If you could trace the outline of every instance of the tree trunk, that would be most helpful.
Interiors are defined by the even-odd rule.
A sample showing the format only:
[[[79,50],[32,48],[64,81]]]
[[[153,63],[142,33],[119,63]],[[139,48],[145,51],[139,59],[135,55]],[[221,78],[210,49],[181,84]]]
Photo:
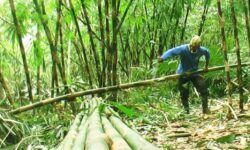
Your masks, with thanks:
[[[52,61],[55,65],[52,66],[57,66],[59,70],[62,80],[64,85],[65,93],[69,93],[71,92],[69,88],[68,87],[66,78],[64,73],[63,72],[61,64],[57,55],[57,47],[54,46],[52,35],[49,28],[48,27],[47,23],[48,21],[44,19],[45,12],[45,8],[43,14],[42,13],[41,9],[37,0],[33,0],[33,1],[35,5],[36,10],[42,23],[47,37],[51,52],[52,57]],[[73,113],[75,113],[75,107],[71,102],[70,104],[72,108]],[[52,71],[57,68],[53,67],[52,69]],[[68,99],[69,101],[73,99]],[[43,0],[42,0],[42,4],[43,2]],[[55,71],[56,73],[56,70]]]
[[[224,61],[226,76],[227,82],[228,98],[229,105],[232,107],[232,97],[231,99],[232,91],[232,87],[230,75],[230,69],[228,61],[228,57],[227,52],[228,50],[226,42],[226,38],[224,24],[225,22],[223,14],[221,7],[221,0],[217,0],[218,12],[220,18],[219,19],[221,31],[221,36],[222,48],[224,55]],[[231,113],[230,109],[228,112]],[[229,114],[230,116],[232,115],[230,114]]]
[[[116,32],[118,33],[124,21],[128,11],[132,4],[132,2],[135,0],[130,0],[130,1],[124,12],[123,16],[122,16],[120,21],[116,28]],[[119,7],[117,9],[117,14],[118,16]],[[120,0],[119,1],[120,3]]]
[[[90,87],[93,88],[92,78],[90,72],[89,66],[88,63],[89,63],[87,57],[86,51],[87,51],[85,46],[83,42],[83,40],[80,29],[77,19],[73,5],[71,0],[69,0],[69,2],[71,10],[74,20],[76,26],[79,39],[83,54],[85,63],[86,70],[88,75]]]
[[[59,32],[60,36],[60,45],[61,57],[62,67],[62,71],[64,75],[65,76],[66,76],[65,63],[64,57],[65,59],[65,57],[63,45],[63,39],[62,26],[60,26],[59,30],[60,34]]]
[[[48,40],[51,52],[52,57],[52,61],[55,62],[55,63],[58,67],[60,73],[62,77],[63,82],[65,86],[66,88],[67,86],[67,84],[66,79],[62,71],[62,68],[57,55],[57,48],[55,46],[53,42],[52,35],[49,28],[48,27],[47,22],[44,18],[41,10],[37,0],[33,0],[33,1],[35,5],[36,10],[42,23]]]
[[[175,0],[171,8],[171,14],[170,12],[169,22],[168,26],[169,26],[167,29],[166,34],[166,38],[164,39],[168,39],[169,37],[169,32],[171,29],[171,25],[172,27],[171,23],[174,16],[175,11],[176,7],[177,0]],[[165,40],[163,44],[165,45],[165,43],[166,45]],[[165,47],[168,48],[168,46]]]
[[[171,47],[174,47],[176,44],[176,34],[179,23],[179,18],[176,19],[175,27],[174,28],[172,37],[171,42]]]
[[[36,95],[40,95],[41,87],[41,68],[39,65],[37,68],[37,86]]]
[[[52,70],[51,75],[52,73],[51,80],[51,97],[55,97],[54,96],[55,91],[58,91],[58,90],[59,88],[58,80],[58,76],[55,62],[51,62],[53,63],[52,66]],[[57,96],[58,94],[58,92],[57,92]]]
[[[16,12],[13,0],[9,0],[9,3],[10,5],[13,18],[13,20],[14,22],[17,35],[19,44],[22,57],[24,68],[25,73],[26,77],[27,84],[28,88],[29,98],[32,103],[33,103],[33,100],[32,89],[30,75],[27,62],[26,57],[24,46],[22,40],[22,33],[19,23],[18,19],[16,15]]]
[[[118,55],[117,44],[117,34],[118,18],[117,1],[118,0],[112,0],[111,5],[112,3],[112,37],[111,48],[112,46],[111,52],[112,52],[111,54],[113,58],[112,61],[112,85],[116,85],[117,83],[117,64],[118,60],[117,55]],[[111,99],[114,100],[118,99],[117,98],[117,94],[115,91],[112,95]]]
[[[36,94],[39,95],[40,95],[41,87],[41,64],[38,64],[37,69],[37,87]],[[38,30],[36,34],[36,41],[33,42],[34,49],[39,53],[40,43],[40,39],[41,41],[40,37],[40,33],[39,30]],[[39,29],[39,25],[36,27]]]
[[[180,42],[183,43],[184,41],[184,37],[186,26],[189,13],[190,9],[190,5],[187,6],[186,14],[184,22],[184,25],[182,29],[181,34]]]
[[[77,54],[80,65],[80,69],[82,77],[83,79],[85,74],[85,70],[84,63],[83,65],[84,59],[82,57],[80,49],[78,46],[76,41],[73,41],[74,46]]]
[[[231,14],[232,21],[233,23],[233,27],[235,43],[236,47],[237,63],[237,78],[239,86],[238,88],[239,90],[239,97],[240,101],[239,105],[242,112],[244,111],[244,106],[243,102],[244,104],[243,93],[243,83],[242,76],[241,63],[240,52],[240,48],[238,36],[237,21],[235,13],[234,4],[234,0],[230,0]]]
[[[107,42],[106,40],[107,54],[106,60],[107,62],[107,76],[108,86],[111,86],[112,84],[112,60],[113,60],[111,47],[110,42],[110,34],[109,19],[110,15],[109,14],[109,1],[107,0],[105,0],[105,14],[106,18],[105,16],[106,20],[106,36]]]
[[[2,86],[6,93],[7,98],[10,104],[14,107],[14,102],[12,97],[11,94],[10,90],[6,82],[2,73],[1,67],[0,69],[0,82]]]
[[[247,7],[247,4],[245,0],[242,0],[244,9],[245,16],[245,20],[247,33],[248,40],[248,44],[249,58],[250,56],[250,31],[249,20],[248,9],[250,9],[250,8]]]
[[[100,78],[102,78],[101,74],[100,63],[99,55],[96,50],[96,46],[94,42],[94,39],[92,33],[91,25],[90,20],[88,16],[88,14],[86,8],[86,7],[83,0],[81,0],[82,10],[83,8],[84,15],[86,22],[87,27],[89,36],[90,38],[91,48],[93,52],[94,56],[95,63],[96,67],[97,78],[98,78],[99,87],[101,87],[101,85],[102,83],[101,84],[102,79]]]
[[[102,11],[102,0],[98,0],[98,8],[99,24],[100,28],[101,40],[101,44],[100,42],[101,46],[102,62],[102,69],[101,86],[104,87],[106,86],[106,58],[105,54],[106,56],[105,47],[105,40],[104,29],[104,25]]]
[[[54,43],[56,44],[54,44],[57,49],[58,45],[57,47],[58,43],[58,39],[59,37],[60,45],[61,59],[61,63],[63,76],[66,76],[65,69],[64,54],[63,45],[63,41],[62,26],[62,7],[61,9],[62,5],[62,0],[58,0],[57,13],[57,20],[55,36],[55,41]]]
[[[207,13],[209,8],[209,0],[206,0],[204,6],[204,8],[201,20],[198,32],[199,37],[200,36],[202,32],[204,24],[205,24],[206,16]]]
[[[153,16],[154,20],[152,22],[153,26],[152,29],[154,32],[152,34],[150,44],[151,44],[150,47],[150,53],[149,68],[151,69],[153,66],[153,61],[155,57],[155,52],[156,38],[158,34],[158,25],[155,25],[156,23],[155,24],[156,20],[156,12],[157,10],[155,2],[157,1],[153,1],[153,8],[154,6],[153,11]],[[148,26],[149,28],[150,31],[150,26]]]

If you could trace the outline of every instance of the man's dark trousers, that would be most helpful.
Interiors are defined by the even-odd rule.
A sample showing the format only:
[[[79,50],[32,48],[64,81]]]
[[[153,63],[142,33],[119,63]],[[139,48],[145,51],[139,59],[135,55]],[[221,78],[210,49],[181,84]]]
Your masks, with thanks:
[[[188,101],[189,95],[189,89],[188,85],[184,85],[191,81],[196,89],[199,93],[201,97],[202,103],[202,107],[203,113],[207,113],[208,111],[208,89],[205,80],[201,75],[195,74],[196,75],[186,76],[182,76],[180,77],[178,82],[178,86],[180,93],[182,103],[187,113],[189,113],[189,105]]]

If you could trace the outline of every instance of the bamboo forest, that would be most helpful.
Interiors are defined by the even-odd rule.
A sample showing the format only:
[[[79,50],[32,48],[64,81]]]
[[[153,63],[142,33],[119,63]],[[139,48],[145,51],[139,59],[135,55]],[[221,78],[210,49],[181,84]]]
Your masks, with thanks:
[[[250,10],[250,0],[0,0],[0,150],[7,150],[153,150],[250,150]]]

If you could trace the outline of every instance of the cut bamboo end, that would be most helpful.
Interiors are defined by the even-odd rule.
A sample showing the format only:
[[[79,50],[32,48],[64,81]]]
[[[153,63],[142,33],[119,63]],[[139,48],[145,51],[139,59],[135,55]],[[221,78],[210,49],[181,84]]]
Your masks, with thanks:
[[[112,124],[116,129],[123,137],[132,149],[139,150],[143,149],[148,150],[159,150],[159,148],[155,147],[155,146],[144,139],[137,133],[133,130],[131,129],[126,125],[119,119],[116,117],[112,116],[111,115],[110,120]]]

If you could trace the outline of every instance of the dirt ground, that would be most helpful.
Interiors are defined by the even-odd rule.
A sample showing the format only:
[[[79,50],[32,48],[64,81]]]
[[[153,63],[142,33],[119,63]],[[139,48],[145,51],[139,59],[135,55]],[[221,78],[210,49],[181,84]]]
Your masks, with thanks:
[[[203,115],[200,110],[193,109],[189,115],[185,115],[184,119],[177,120],[173,121],[166,121],[166,123],[162,123],[157,125],[145,125],[137,126],[136,130],[148,140],[152,142],[157,146],[164,149],[171,150],[201,150],[205,149],[214,150],[226,150],[230,149],[235,150],[250,150],[250,102],[244,105],[245,113],[240,113],[237,102],[239,100],[233,100],[233,107],[230,108],[225,98],[217,100],[209,100],[213,102],[211,102],[210,107],[211,113],[207,115]],[[229,109],[230,109],[231,115],[228,115]],[[166,112],[165,117],[166,119],[167,114]]]

